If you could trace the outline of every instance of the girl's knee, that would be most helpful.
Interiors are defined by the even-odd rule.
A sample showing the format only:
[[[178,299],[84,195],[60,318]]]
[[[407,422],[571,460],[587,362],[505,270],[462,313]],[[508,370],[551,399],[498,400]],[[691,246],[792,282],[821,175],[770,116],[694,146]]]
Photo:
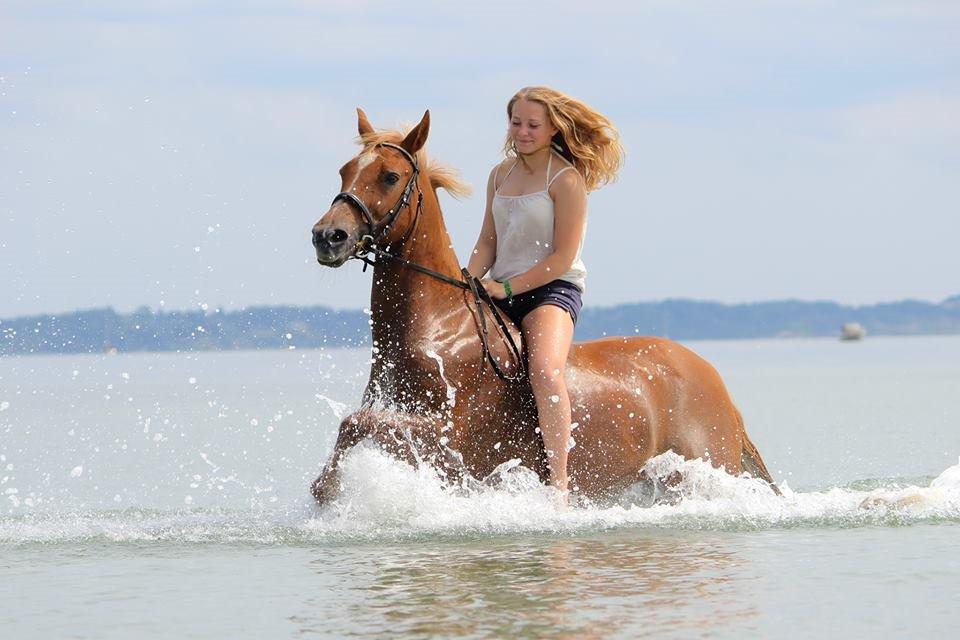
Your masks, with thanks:
[[[529,373],[530,382],[535,392],[541,391],[555,393],[566,392],[566,387],[564,375],[565,371],[563,365],[558,366],[555,364],[548,364],[538,368],[531,367]]]
[[[565,360],[560,358],[545,356],[538,357],[532,356],[528,363],[531,376],[536,375],[547,378],[558,378],[562,379],[565,372],[566,364]]]

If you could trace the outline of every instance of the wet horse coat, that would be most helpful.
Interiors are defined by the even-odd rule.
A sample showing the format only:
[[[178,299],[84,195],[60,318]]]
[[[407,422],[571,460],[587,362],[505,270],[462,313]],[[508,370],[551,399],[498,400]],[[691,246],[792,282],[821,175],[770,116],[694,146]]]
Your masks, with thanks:
[[[518,459],[546,482],[549,477],[532,391],[526,379],[510,383],[496,376],[485,358],[479,335],[481,321],[470,293],[392,260],[378,260],[372,274],[371,311],[374,360],[360,410],[343,419],[331,458],[311,489],[319,503],[333,499],[339,491],[338,465],[348,449],[367,438],[410,464],[429,464],[453,480],[465,472],[481,479],[507,460]],[[605,496],[641,480],[642,468],[648,459],[671,449],[688,459],[701,457],[735,475],[745,471],[772,481],[718,373],[710,364],[685,347],[666,339],[650,337],[616,337],[572,344],[565,374],[575,426],[568,464],[572,490],[593,498]],[[435,189],[457,190],[460,185],[445,168],[429,165],[422,150],[429,130],[429,111],[409,134],[375,131],[361,110],[357,110],[363,152],[341,168],[342,190],[352,198],[339,197],[312,229],[318,262],[337,268],[353,256],[372,226],[351,200],[356,197],[368,210],[374,223],[388,222],[376,242],[392,254],[459,280],[460,267],[442,217]],[[494,332],[489,343],[494,358],[510,371],[516,371],[505,340]],[[413,184],[411,203],[397,210],[395,219],[386,221],[410,180]],[[510,326],[516,340],[520,339],[517,328]],[[418,172],[404,150],[416,160]]]

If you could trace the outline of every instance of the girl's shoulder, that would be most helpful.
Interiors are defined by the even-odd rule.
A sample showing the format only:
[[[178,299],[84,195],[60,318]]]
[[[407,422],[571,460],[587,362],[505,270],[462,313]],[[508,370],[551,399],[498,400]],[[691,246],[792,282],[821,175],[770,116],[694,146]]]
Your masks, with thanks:
[[[507,174],[511,169],[519,161],[517,158],[507,157],[492,167],[489,174],[489,183],[496,189],[498,189]]]
[[[516,158],[510,157],[506,157],[500,162],[493,166],[491,170],[491,175],[497,174],[498,172],[502,174],[507,171],[515,164],[520,161]]]
[[[586,191],[586,185],[583,177],[576,166],[561,157],[562,163],[552,173],[548,178],[548,188],[552,195],[558,191]]]

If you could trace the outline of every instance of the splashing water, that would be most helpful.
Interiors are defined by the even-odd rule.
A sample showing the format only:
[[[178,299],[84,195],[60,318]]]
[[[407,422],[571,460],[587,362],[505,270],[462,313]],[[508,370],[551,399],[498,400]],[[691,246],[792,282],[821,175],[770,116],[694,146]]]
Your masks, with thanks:
[[[811,527],[901,526],[925,522],[960,521],[960,463],[947,469],[925,487],[881,480],[869,488],[834,487],[823,491],[797,492],[781,485],[783,496],[776,496],[761,479],[731,476],[701,460],[686,460],[670,452],[649,460],[644,470],[651,477],[680,476],[677,484],[636,485],[609,504],[583,502],[571,508],[559,508],[554,490],[541,484],[535,473],[511,460],[482,480],[470,478],[456,487],[446,483],[429,467],[414,468],[363,442],[345,456],[341,466],[342,493],[334,502],[319,509],[303,494],[267,509],[261,504],[251,509],[101,510],[14,509],[9,516],[0,517],[0,544],[102,540],[106,541],[245,542],[265,544],[523,534],[531,533],[572,534],[622,527],[728,530]]]

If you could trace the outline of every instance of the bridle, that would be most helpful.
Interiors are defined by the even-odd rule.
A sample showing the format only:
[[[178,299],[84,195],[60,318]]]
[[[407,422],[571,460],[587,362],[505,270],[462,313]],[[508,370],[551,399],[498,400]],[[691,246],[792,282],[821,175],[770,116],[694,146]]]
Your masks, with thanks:
[[[409,204],[413,189],[416,186],[420,171],[418,164],[414,156],[401,146],[391,143],[384,142],[376,145],[376,147],[388,147],[399,151],[412,165],[413,171],[398,202],[391,208],[379,222],[375,221],[372,214],[367,206],[360,198],[349,192],[341,192],[334,197],[331,206],[340,201],[345,201],[354,206],[359,212],[368,228],[368,233],[361,236],[361,244],[368,240],[371,244],[377,242],[389,229],[403,208]],[[418,199],[416,215],[418,216],[422,208],[423,194],[420,190]]]
[[[518,382],[526,378],[525,365],[520,351],[498,309],[489,294],[477,278],[471,275],[466,268],[461,269],[463,280],[458,280],[383,250],[376,245],[389,230],[403,208],[409,206],[414,187],[418,185],[420,169],[415,157],[401,146],[383,141],[374,147],[388,147],[399,151],[411,164],[413,171],[398,201],[380,220],[376,221],[366,204],[354,194],[340,191],[333,199],[332,205],[344,200],[358,211],[368,232],[362,235],[349,259],[356,259],[364,262],[364,272],[367,266],[376,266],[376,262],[370,259],[371,253],[377,258],[392,261],[472,293],[480,322],[480,336],[484,354],[498,377],[507,382]],[[489,332],[482,303],[486,303],[510,347],[517,365],[516,372],[512,375],[505,372],[489,348]],[[418,187],[417,203],[413,221],[404,239],[409,235],[415,227],[423,207],[423,191]]]

